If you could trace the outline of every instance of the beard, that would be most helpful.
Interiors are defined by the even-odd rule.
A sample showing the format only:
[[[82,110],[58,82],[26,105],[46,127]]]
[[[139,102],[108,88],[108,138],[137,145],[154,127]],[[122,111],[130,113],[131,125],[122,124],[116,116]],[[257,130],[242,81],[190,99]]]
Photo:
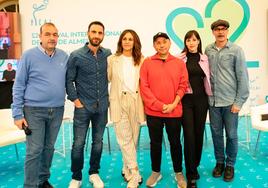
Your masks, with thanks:
[[[93,38],[89,38],[89,41],[92,46],[97,47],[100,45],[103,40],[104,39]]]

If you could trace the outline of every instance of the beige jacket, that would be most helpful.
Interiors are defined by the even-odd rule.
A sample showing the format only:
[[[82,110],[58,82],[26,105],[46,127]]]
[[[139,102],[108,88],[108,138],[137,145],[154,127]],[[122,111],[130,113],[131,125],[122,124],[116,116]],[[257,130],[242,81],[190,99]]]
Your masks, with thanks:
[[[116,123],[116,122],[120,121],[121,115],[121,101],[120,101],[122,93],[123,83],[123,64],[122,55],[118,56],[114,55],[112,55],[108,57],[108,79],[111,84],[110,87],[109,97],[110,107],[110,117],[111,121]],[[137,113],[136,115],[137,121],[141,123],[145,121],[144,107],[143,104],[140,93],[139,86],[139,75],[141,63],[139,66],[136,66],[136,71],[135,75],[136,83],[136,91],[137,92],[133,93],[133,96],[136,100],[136,105]],[[143,59],[140,61],[143,62]]]

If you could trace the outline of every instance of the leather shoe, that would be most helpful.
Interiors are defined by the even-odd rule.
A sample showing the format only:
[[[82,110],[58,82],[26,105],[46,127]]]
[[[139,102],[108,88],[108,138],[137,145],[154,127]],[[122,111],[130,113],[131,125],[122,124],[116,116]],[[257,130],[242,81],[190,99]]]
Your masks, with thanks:
[[[218,178],[216,177],[221,177],[224,171],[225,165],[222,163],[217,163],[214,169],[213,170],[213,174],[212,172],[213,177]]]
[[[234,176],[234,167],[230,166],[226,166],[224,173],[224,181],[229,182],[233,180]]]

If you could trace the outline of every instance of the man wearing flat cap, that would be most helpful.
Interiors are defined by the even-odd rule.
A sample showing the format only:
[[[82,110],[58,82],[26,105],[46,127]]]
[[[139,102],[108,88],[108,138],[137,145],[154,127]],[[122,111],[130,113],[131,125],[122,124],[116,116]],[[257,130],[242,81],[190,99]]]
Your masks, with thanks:
[[[213,30],[220,26],[222,26],[227,29],[229,28],[229,22],[228,21],[219,19],[219,20],[216,21],[211,24],[211,29]]]
[[[182,173],[182,149],[180,139],[182,108],[181,100],[186,90],[188,82],[188,75],[185,63],[181,60],[175,57],[169,53],[171,42],[167,34],[160,32],[153,37],[153,45],[157,53],[154,55],[145,59],[140,71],[140,86],[141,94],[144,104],[147,124],[149,131],[152,174],[147,180],[146,185],[153,188],[162,177],[161,173],[160,173],[162,149],[163,129],[165,127],[170,144],[171,154],[175,176],[178,186],[179,187],[186,188],[186,182]]]
[[[234,170],[238,149],[238,137],[237,133],[238,121],[238,114],[243,105],[246,101],[249,95],[248,74],[246,66],[244,53],[242,49],[238,46],[229,41],[227,37],[228,33],[229,23],[224,20],[217,20],[211,24],[212,32],[215,38],[215,42],[207,46],[205,53],[208,57],[211,71],[211,83],[213,95],[209,97],[209,112],[210,124],[214,147],[214,153],[216,160],[216,165],[212,173],[213,177],[220,177],[224,174],[223,180],[228,182],[233,180],[234,176]],[[225,150],[223,132],[224,128],[226,133],[226,148]]]

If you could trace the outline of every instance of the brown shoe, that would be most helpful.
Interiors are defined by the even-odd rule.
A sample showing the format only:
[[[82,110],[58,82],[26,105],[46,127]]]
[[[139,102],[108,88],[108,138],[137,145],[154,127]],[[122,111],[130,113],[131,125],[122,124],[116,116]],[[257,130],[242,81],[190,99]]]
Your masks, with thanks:
[[[230,166],[226,166],[224,173],[224,181],[229,182],[233,180],[234,176],[234,167]]]
[[[155,172],[153,170],[151,176],[147,179],[146,184],[147,187],[152,187],[156,186],[157,182],[161,180],[162,176],[160,172]]]
[[[217,163],[214,169],[213,170],[213,174],[212,172],[213,177],[218,178],[216,177],[221,177],[224,171],[225,165],[222,163]]]

